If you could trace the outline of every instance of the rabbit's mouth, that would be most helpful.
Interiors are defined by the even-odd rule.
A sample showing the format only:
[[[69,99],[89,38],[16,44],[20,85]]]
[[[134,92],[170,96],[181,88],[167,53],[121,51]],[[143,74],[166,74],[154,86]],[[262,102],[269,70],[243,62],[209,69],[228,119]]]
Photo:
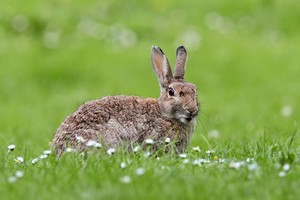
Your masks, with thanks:
[[[189,117],[185,118],[186,121],[189,122],[193,119],[192,117]]]
[[[189,123],[195,118],[191,117],[181,117],[180,116],[179,121],[185,124]]]
[[[191,123],[193,120],[194,119],[197,117],[198,113],[198,111],[196,111],[192,113],[183,114],[179,115],[177,119],[179,119],[179,121],[185,124]]]

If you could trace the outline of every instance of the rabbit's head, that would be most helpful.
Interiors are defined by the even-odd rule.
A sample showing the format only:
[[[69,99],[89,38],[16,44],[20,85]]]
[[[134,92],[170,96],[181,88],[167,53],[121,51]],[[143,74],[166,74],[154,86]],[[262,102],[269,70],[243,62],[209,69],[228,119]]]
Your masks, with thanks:
[[[196,87],[193,83],[185,82],[184,77],[187,58],[187,54],[186,49],[182,46],[178,47],[176,54],[176,63],[174,72],[174,76],[167,58],[159,47],[153,45],[152,49],[151,54],[152,65],[160,84],[160,96],[158,100],[159,106],[161,110],[163,116],[171,120],[175,120],[185,124],[192,122],[197,117],[199,110],[199,105],[197,99],[196,91]]]

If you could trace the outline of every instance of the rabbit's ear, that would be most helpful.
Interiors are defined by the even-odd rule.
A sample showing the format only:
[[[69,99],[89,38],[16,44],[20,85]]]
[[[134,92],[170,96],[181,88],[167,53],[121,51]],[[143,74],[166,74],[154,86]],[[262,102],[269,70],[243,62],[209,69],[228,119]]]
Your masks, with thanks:
[[[172,80],[172,72],[167,58],[164,54],[162,50],[157,46],[152,46],[151,55],[152,65],[156,75],[157,76],[160,83],[161,89],[162,92],[164,88],[168,87]]]
[[[176,62],[174,74],[174,79],[184,79],[186,64],[187,58],[187,54],[186,50],[184,46],[181,46],[177,48],[176,55]]]

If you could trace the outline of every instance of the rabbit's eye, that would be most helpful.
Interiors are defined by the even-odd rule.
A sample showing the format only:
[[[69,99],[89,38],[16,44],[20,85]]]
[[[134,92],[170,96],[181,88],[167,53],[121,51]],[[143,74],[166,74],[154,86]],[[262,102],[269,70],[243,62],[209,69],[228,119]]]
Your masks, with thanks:
[[[184,96],[184,92],[180,91],[179,96],[182,97]]]
[[[169,87],[168,92],[170,96],[174,96],[175,95],[175,91],[171,88],[170,89]]]

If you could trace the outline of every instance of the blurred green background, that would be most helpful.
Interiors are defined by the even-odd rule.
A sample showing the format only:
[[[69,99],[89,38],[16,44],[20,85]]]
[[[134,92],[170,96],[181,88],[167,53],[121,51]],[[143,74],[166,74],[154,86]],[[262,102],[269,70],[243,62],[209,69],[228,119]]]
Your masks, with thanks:
[[[0,149],[6,149],[8,144],[12,143],[29,146],[32,151],[44,149],[52,138],[57,127],[65,117],[76,109],[79,105],[88,100],[108,95],[124,94],[148,97],[158,97],[159,91],[157,80],[152,70],[150,59],[150,49],[152,45],[159,45],[168,57],[171,64],[175,62],[175,50],[180,45],[186,45],[189,58],[187,65],[186,81],[195,83],[198,87],[198,94],[201,105],[200,121],[192,143],[198,145],[203,143],[201,134],[210,139],[225,141],[229,140],[237,142],[244,138],[255,141],[265,132],[275,138],[284,139],[293,134],[299,123],[300,75],[299,57],[300,53],[300,3],[295,0],[257,0],[241,1],[233,0],[219,1],[215,0],[207,1],[152,0],[148,1],[129,0],[125,1],[109,0],[96,1],[50,0],[15,1],[1,0],[0,13]]]

